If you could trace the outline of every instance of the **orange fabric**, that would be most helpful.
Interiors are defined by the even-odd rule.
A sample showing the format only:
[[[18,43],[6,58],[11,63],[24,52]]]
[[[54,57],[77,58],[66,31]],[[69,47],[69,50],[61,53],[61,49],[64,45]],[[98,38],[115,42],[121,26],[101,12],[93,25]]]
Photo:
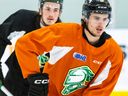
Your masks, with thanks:
[[[95,47],[89,44],[88,43],[84,37],[83,39],[82,32],[82,28],[80,25],[71,23],[72,24],[59,23],[61,24],[57,24],[43,28],[39,29],[27,34],[18,40],[16,44],[16,53],[24,78],[27,78],[28,75],[34,73],[39,72],[39,66],[37,57],[45,52],[52,52],[53,48],[54,47],[58,48],[63,47],[68,47],[73,48],[61,58],[54,64],[49,64],[50,61],[45,64],[44,72],[48,73],[49,75],[50,80],[49,89],[49,96],[63,96],[61,95],[70,96],[109,96],[109,95],[113,89],[116,83],[120,73],[123,61],[123,54],[120,48],[112,38],[107,39],[105,43],[100,47]],[[104,74],[108,74],[105,78],[104,75],[100,76],[100,74],[104,72],[102,71],[107,72]],[[96,79],[100,77],[104,80],[101,82],[99,81]],[[73,86],[77,89],[71,89],[73,84],[77,84]],[[82,84],[78,84],[78,83],[81,79]],[[86,78],[86,77],[89,73],[90,76]],[[108,61],[110,61],[110,66],[107,65],[109,65]],[[96,82],[96,85],[92,86],[91,85],[95,84]],[[84,77],[83,81],[82,82],[83,75]],[[72,92],[67,92],[70,90]],[[70,82],[70,81],[74,81],[75,82]],[[52,61],[50,62],[54,62],[54,60]],[[97,81],[99,82],[101,83],[97,83]]]

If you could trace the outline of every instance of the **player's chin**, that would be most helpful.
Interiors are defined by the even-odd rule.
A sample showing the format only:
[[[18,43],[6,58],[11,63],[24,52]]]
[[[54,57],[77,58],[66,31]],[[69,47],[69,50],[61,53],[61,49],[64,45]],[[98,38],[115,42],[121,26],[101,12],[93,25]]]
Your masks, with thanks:
[[[96,37],[100,37],[103,33],[96,33],[95,35]]]
[[[100,36],[102,35],[104,31],[100,30],[99,31],[98,29],[96,34]]]
[[[55,23],[54,21],[49,21],[48,20],[47,25],[51,25]]]

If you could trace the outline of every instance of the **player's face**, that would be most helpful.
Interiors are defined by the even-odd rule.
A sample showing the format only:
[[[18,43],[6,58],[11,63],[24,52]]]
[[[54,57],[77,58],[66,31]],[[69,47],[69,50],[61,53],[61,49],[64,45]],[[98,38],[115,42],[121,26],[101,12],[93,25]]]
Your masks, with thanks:
[[[60,4],[49,2],[45,2],[42,8],[41,7],[40,13],[42,17],[41,20],[42,18],[42,22],[43,20],[46,25],[51,25],[55,23],[58,19],[58,17],[59,17],[61,13],[60,8]]]
[[[108,14],[101,14],[95,13],[91,13],[91,14],[88,20],[88,27],[91,33],[96,36],[99,37],[101,36],[105,29],[109,21],[108,16]]]

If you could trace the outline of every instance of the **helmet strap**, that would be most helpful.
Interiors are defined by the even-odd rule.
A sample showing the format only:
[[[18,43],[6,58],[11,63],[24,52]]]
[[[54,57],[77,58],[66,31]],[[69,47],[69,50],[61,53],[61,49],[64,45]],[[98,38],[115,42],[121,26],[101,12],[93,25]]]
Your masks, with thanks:
[[[41,28],[43,26],[48,26],[44,21],[44,19],[43,21],[41,17],[40,24]]]
[[[81,22],[82,20],[82,26],[94,37],[95,37],[97,36],[92,33],[91,32],[88,27],[87,23],[82,19]]]

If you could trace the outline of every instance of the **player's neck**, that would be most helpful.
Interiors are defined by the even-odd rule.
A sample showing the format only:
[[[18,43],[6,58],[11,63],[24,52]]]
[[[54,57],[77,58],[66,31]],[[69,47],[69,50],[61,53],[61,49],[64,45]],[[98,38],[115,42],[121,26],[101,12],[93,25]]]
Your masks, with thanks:
[[[97,42],[98,44],[98,42],[100,38],[101,37],[96,37],[91,35],[86,29],[84,29],[84,33],[86,36],[88,40],[88,41],[91,45],[95,45]]]

